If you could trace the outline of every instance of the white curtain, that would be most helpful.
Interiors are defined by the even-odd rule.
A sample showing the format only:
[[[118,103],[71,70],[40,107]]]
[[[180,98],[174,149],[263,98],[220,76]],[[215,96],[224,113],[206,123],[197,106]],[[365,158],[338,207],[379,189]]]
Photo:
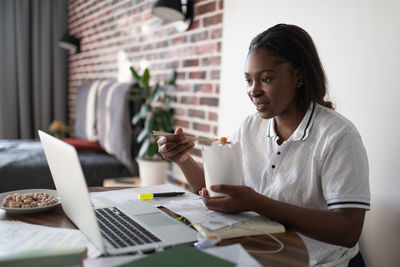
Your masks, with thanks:
[[[0,139],[28,139],[37,137],[37,129],[47,130],[50,123],[55,119],[67,122],[67,51],[57,46],[58,41],[67,30],[68,0],[0,0]]]

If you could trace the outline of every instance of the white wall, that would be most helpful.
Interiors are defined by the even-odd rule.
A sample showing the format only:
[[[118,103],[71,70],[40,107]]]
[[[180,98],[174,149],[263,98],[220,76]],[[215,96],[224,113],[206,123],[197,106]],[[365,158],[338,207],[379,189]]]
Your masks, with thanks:
[[[367,214],[360,245],[368,266],[400,266],[400,178],[400,146],[397,140],[400,136],[400,56],[400,2],[395,0],[338,0],[334,1],[308,0],[282,0],[278,1],[264,0],[226,0],[224,4],[224,13],[219,131],[219,136],[229,136],[244,116],[255,111],[246,95],[243,71],[244,61],[250,41],[258,33],[278,23],[295,24],[305,29],[314,39],[328,78],[330,95],[337,106],[337,111],[351,119],[360,132],[367,150],[370,164],[370,183],[372,202],[372,209]]]

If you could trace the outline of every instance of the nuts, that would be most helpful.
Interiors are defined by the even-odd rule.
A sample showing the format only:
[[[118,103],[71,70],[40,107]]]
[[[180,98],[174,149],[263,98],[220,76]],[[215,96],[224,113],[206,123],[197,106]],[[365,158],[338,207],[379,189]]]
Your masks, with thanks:
[[[57,203],[57,199],[53,196],[52,196],[47,193],[36,192],[34,193],[28,193],[24,194],[16,193],[12,195],[9,195],[3,200],[2,205],[3,207],[14,208],[24,208],[43,207],[55,204]]]

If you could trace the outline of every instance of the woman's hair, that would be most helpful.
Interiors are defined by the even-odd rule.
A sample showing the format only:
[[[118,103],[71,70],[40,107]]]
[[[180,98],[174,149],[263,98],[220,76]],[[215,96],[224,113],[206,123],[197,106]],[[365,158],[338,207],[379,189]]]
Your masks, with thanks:
[[[283,24],[277,24],[256,36],[252,41],[249,48],[249,54],[252,52],[261,48],[266,49],[268,53],[279,57],[286,61],[290,62],[293,68],[299,68],[302,73],[302,85],[297,90],[297,104],[300,110],[306,110],[311,102],[315,102],[331,109],[335,109],[331,101],[323,99],[327,94],[326,81],[326,77],[315,46],[312,39],[309,34],[298,26]]]

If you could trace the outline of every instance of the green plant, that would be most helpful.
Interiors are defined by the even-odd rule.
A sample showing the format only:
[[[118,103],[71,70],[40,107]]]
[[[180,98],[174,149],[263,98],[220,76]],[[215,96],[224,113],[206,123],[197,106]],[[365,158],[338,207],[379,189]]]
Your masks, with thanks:
[[[133,67],[129,67],[134,78],[137,82],[137,86],[134,86],[131,90],[131,100],[135,102],[141,102],[142,104],[138,113],[133,117],[132,122],[133,125],[143,125],[143,128],[138,135],[137,142],[141,144],[138,154],[138,157],[145,159],[156,160],[161,160],[162,156],[158,152],[158,147],[155,139],[152,133],[154,129],[157,130],[169,132],[173,130],[172,123],[172,119],[173,111],[170,105],[172,98],[168,93],[168,91],[175,87],[176,73],[175,69],[161,85],[158,81],[153,88],[149,85],[150,79],[150,71],[146,68],[141,76]]]

